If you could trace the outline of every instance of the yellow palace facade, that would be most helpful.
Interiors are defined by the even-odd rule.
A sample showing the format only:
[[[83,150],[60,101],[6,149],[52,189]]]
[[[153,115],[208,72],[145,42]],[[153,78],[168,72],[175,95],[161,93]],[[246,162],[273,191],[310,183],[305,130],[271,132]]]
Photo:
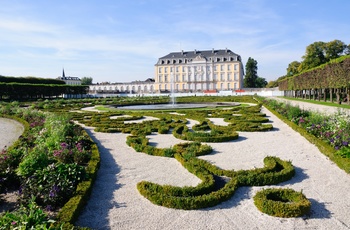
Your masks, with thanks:
[[[157,92],[168,92],[172,91],[177,92],[208,92],[223,91],[228,90],[230,91],[243,89],[243,77],[244,73],[240,55],[236,54],[229,49],[219,50],[214,50],[213,50],[173,52],[165,56],[160,58],[155,66],[155,77],[154,90]]]

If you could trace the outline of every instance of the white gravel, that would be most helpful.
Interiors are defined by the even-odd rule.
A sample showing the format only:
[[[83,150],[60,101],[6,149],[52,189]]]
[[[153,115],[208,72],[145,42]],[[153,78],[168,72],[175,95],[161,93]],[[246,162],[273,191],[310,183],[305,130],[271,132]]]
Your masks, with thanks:
[[[309,216],[298,218],[279,218],[269,216],[258,211],[253,202],[253,196],[260,190],[269,186],[257,187],[240,187],[231,199],[211,208],[187,211],[167,208],[155,205],[139,194],[136,188],[136,184],[143,180],[164,184],[183,186],[194,186],[200,183],[199,179],[189,172],[174,159],[170,158],[150,156],[146,154],[136,152],[126,145],[126,134],[95,133],[91,127],[86,129],[97,143],[101,152],[101,166],[89,201],[76,224],[96,229],[177,229],[270,229],[350,229],[350,175],[340,169],[304,138],[289,127],[267,110],[263,109],[262,113],[266,113],[274,127],[274,131],[264,132],[240,132],[239,140],[223,143],[209,143],[214,149],[214,154],[200,157],[224,169],[249,169],[263,166],[263,158],[267,156],[277,156],[285,160],[291,160],[296,169],[296,176],[291,180],[278,185],[276,187],[291,188],[303,192],[312,203],[312,208]],[[175,138],[170,134],[164,135],[149,135],[150,142],[159,147],[169,147],[182,141]],[[215,123],[220,124],[218,118]]]
[[[19,136],[23,133],[24,129],[23,125],[20,123],[14,120],[5,118],[0,118],[0,150],[1,150],[10,146],[17,140]]]

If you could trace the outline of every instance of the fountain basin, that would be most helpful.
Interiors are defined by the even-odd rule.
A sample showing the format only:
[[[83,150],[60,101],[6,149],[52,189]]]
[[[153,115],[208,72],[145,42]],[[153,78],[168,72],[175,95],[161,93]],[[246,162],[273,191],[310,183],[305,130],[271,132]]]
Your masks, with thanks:
[[[181,109],[202,108],[210,107],[213,108],[225,106],[236,106],[240,105],[239,103],[231,102],[226,102],[224,103],[186,103],[166,104],[155,104],[139,105],[135,105],[115,106],[110,106],[121,110],[164,110]]]

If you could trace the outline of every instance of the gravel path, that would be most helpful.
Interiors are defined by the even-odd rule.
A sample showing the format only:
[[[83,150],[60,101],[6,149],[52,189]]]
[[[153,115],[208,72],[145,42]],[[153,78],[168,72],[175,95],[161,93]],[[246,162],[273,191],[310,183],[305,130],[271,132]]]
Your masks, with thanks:
[[[335,113],[341,112],[350,115],[350,111],[349,109],[345,109],[332,106],[324,106],[306,102],[301,101],[297,101],[285,99],[283,98],[273,97],[273,99],[281,101],[290,103],[292,105],[297,105],[301,108],[307,110],[315,111],[321,113],[331,115]]]
[[[239,140],[223,143],[209,143],[214,149],[214,154],[200,157],[224,169],[249,169],[263,166],[263,158],[267,156],[277,156],[285,160],[291,160],[296,169],[296,176],[291,180],[273,187],[293,188],[298,191],[302,190],[312,203],[311,215],[300,218],[278,218],[269,216],[258,211],[253,202],[253,197],[257,191],[267,187],[240,187],[231,199],[211,208],[189,211],[172,209],[154,205],[138,193],[136,186],[138,182],[145,180],[163,184],[182,186],[194,186],[200,183],[199,179],[189,172],[174,159],[170,158],[150,156],[143,153],[138,153],[126,145],[126,134],[95,133],[89,126],[86,129],[98,145],[101,152],[101,166],[89,201],[76,224],[97,229],[199,229],[328,229],[350,229],[350,175],[341,170],[325,156],[314,146],[267,110],[263,109],[273,124],[275,130],[268,132],[240,132]],[[175,138],[170,134],[149,136],[151,144],[160,147],[169,147],[182,141]],[[216,124],[220,124],[220,120],[216,119]],[[320,110],[325,109],[319,105]]]
[[[24,129],[23,125],[20,123],[14,120],[5,118],[0,118],[0,150],[1,150],[12,145],[12,143],[16,141],[21,134],[23,133]]]

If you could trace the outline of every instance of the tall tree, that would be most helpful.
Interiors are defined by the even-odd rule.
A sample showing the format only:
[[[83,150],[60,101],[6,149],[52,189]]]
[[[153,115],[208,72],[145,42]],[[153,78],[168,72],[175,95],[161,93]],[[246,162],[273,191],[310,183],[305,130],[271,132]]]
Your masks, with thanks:
[[[247,88],[255,88],[256,86],[256,81],[258,77],[257,72],[258,67],[257,66],[257,61],[250,57],[249,57],[245,67],[246,73],[244,79],[244,87]]]
[[[325,48],[325,52],[327,61],[340,57],[344,52],[346,48],[347,47],[345,43],[339,40],[334,40],[327,43],[326,42]]]
[[[92,85],[93,78],[91,77],[82,77],[81,80],[81,84],[84,85]]]
[[[258,76],[255,83],[255,87],[258,88],[262,88],[266,87],[266,86],[268,83],[265,78],[259,77]]]
[[[299,67],[301,63],[297,61],[295,61],[291,62],[288,66],[287,71],[287,76],[291,76],[295,75],[299,73]]]
[[[327,60],[325,56],[325,49],[326,43],[321,41],[317,41],[319,42],[315,42],[306,47],[306,52],[304,56],[302,58],[304,59],[299,67],[299,72],[301,72],[318,66],[327,62]]]

